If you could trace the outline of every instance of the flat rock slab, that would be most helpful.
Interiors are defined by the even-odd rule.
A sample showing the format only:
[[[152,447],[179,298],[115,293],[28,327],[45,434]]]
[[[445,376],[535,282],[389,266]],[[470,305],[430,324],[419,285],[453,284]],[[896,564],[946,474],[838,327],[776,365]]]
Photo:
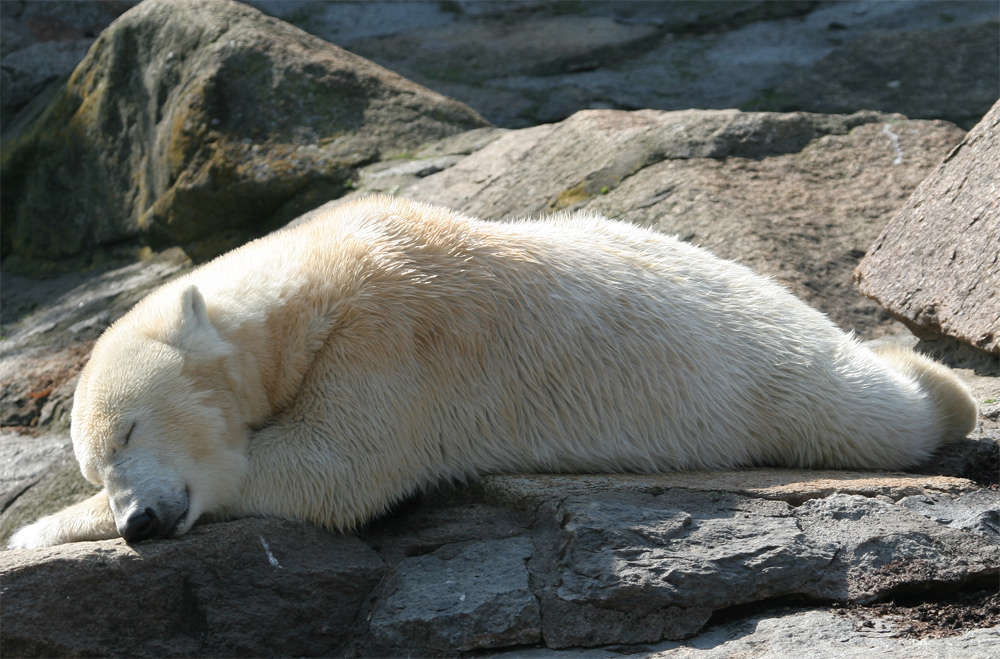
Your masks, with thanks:
[[[71,444],[68,437],[53,435],[41,438],[19,436],[14,433],[2,432],[0,436],[0,510],[6,510],[17,498],[38,481],[71,451]]]
[[[883,496],[895,501],[908,496],[942,494],[957,495],[977,491],[978,487],[969,480],[944,476],[823,470],[754,469],[735,471],[693,471],[662,474],[568,475],[518,475],[488,476],[471,486],[473,490],[480,490],[490,499],[544,499],[554,488],[580,495],[615,492],[638,492],[658,494],[674,488],[706,492],[727,492],[755,498],[780,500],[797,505],[811,499],[822,498],[835,494],[857,494],[869,497]]]
[[[475,486],[444,493],[405,508],[354,536],[342,536],[285,520],[253,519],[199,526],[183,538],[126,545],[122,540],[74,544],[40,550],[0,552],[0,594],[5,602],[0,648],[5,655],[257,656],[261,655],[356,654],[431,656],[536,645],[553,648],[653,643],[697,637],[716,611],[788,596],[823,602],[873,602],[911,589],[954,588],[1000,576],[1000,546],[988,514],[996,502],[959,479],[892,475],[878,488],[872,476],[760,471],[654,477],[494,476]],[[817,483],[814,497],[798,503],[763,496],[791,482]],[[827,492],[840,480],[849,489],[867,480],[868,495]]]
[[[997,103],[935,171],[920,186],[902,209],[885,228],[857,269],[855,277],[861,291],[877,300],[919,336],[932,339],[942,335],[951,336],[995,355],[1000,355],[1000,177],[1000,103]]]

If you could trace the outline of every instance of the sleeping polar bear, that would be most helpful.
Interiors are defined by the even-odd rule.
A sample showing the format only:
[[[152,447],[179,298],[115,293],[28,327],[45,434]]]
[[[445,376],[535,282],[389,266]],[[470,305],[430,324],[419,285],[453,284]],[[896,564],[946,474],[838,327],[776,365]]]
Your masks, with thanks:
[[[905,350],[874,354],[772,281],[671,237],[586,213],[558,215],[542,222],[481,222],[438,207],[378,196],[341,206],[308,223],[247,244],[158,289],[104,333],[79,380],[71,422],[75,454],[87,479],[105,488],[90,499],[21,529],[10,542],[16,548],[122,536],[128,541],[184,534],[200,519],[276,514],[346,531],[423,486],[494,472],[648,472],[762,465],[822,468],[901,468],[925,460],[940,443],[963,437],[975,426],[976,405],[969,393],[947,368]]]

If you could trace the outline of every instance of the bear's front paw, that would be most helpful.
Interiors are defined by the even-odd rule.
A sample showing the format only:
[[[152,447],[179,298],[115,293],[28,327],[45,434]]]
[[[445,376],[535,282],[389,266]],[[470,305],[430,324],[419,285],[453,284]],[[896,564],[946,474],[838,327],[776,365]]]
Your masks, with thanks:
[[[66,541],[61,539],[62,534],[57,520],[47,517],[24,527],[15,532],[10,538],[7,545],[8,549],[29,549],[50,546],[60,544]]]

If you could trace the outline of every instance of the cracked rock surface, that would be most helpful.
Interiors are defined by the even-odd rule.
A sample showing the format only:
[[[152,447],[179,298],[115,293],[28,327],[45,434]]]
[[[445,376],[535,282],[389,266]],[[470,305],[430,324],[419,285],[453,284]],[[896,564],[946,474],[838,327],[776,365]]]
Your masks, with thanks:
[[[765,491],[776,470],[645,476],[624,484],[611,476],[491,476],[468,488],[439,492],[404,508],[352,538],[281,520],[251,519],[201,526],[182,538],[129,546],[118,540],[0,553],[6,619],[2,635],[4,654],[128,654],[144,656],[263,654],[437,655],[525,646],[578,648],[697,639],[715,613],[750,603],[776,601],[863,603],[914,590],[996,581],[1000,572],[1000,548],[994,530],[975,525],[960,529],[911,510],[916,499],[931,500],[942,487],[965,494],[947,501],[958,510],[963,497],[984,496],[972,483],[958,479],[900,475],[878,495],[821,494],[798,504],[725,491],[724,484],[736,477]],[[850,484],[857,474],[838,472],[802,473],[806,492],[811,481]],[[918,489],[926,494],[901,496]]]

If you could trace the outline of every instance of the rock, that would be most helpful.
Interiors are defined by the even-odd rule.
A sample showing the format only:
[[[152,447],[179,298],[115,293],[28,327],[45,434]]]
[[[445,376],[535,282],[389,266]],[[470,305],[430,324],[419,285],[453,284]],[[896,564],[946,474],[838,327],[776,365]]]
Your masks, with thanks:
[[[535,15],[522,16],[517,22],[477,21],[457,30],[451,25],[376,38],[352,44],[354,51],[380,62],[390,63],[404,76],[428,84],[442,83],[443,89],[480,83],[484,80],[517,76],[549,76],[575,70],[592,70],[641,47],[644,41],[658,40],[660,30],[653,24],[619,22],[607,16]]]
[[[848,116],[748,113],[733,110],[680,112],[589,110],[559,123],[489,135],[493,140],[444,170],[428,174],[444,164],[435,154],[418,152],[414,163],[380,164],[361,170],[356,189],[343,199],[381,191],[440,204],[482,217],[522,217],[581,207],[657,228],[713,250],[722,257],[740,261],[787,284],[798,296],[830,315],[842,327],[869,337],[883,333],[890,319],[879,307],[858,295],[851,281],[853,269],[888,220],[962,136],[960,129],[942,122],[908,121],[899,116],[862,113]],[[904,157],[898,165],[895,143],[887,131],[897,138]]]
[[[963,533],[921,517],[892,502],[849,495],[840,494],[804,503],[795,514],[803,532],[815,542],[828,542],[838,547],[835,555],[819,576],[803,588],[804,593],[826,600],[868,603],[914,588],[926,588],[940,584],[959,584],[1000,575],[997,562],[999,547],[977,534]]]
[[[97,492],[99,488],[85,480],[73,453],[70,439],[67,434],[38,437],[19,437],[5,432],[0,438],[0,454],[11,455],[24,454],[24,458],[38,456],[32,462],[17,460],[7,463],[6,468],[11,470],[4,478],[5,486],[9,483],[12,490],[0,516],[0,547],[5,547],[9,537],[20,528],[50,513],[82,501]]]
[[[77,2],[70,0],[54,0],[42,2],[16,1],[2,2],[2,37],[0,47],[3,57],[0,67],[0,128],[4,133],[14,125],[25,123],[38,114],[47,99],[55,90],[50,88],[61,86],[83,58],[96,37],[119,15],[136,4],[138,0],[116,0],[112,2]]]
[[[976,123],[997,99],[1000,55],[999,25],[994,21],[981,24],[905,32],[895,31],[877,31],[837,49],[808,69],[797,73],[776,87],[772,96],[760,109],[785,111],[806,109],[824,113],[849,113],[860,107],[872,110],[897,112],[912,118],[943,118],[967,126]]]
[[[756,659],[781,659],[798,656],[813,656],[828,659],[866,659],[873,656],[904,657],[915,659],[991,659],[1000,640],[1000,628],[975,629],[961,634],[915,639],[906,634],[911,628],[907,621],[889,618],[857,620],[845,612],[813,609],[789,611],[785,609],[753,614],[745,618],[724,622],[687,641],[641,646],[636,652],[653,659],[730,659],[748,657]],[[543,649],[527,650],[523,649],[491,655],[499,659],[617,659],[622,656],[620,648],[561,650]]]
[[[94,38],[124,11],[138,3],[138,0],[116,0],[112,2],[93,3],[70,0],[47,0],[43,2],[34,2],[27,0],[13,0],[0,3],[0,14],[2,18],[2,43],[0,49],[4,57],[17,50],[37,43],[69,42]]]
[[[0,510],[6,510],[27,490],[51,470],[54,464],[60,462],[70,449],[68,438],[56,436],[42,438],[26,437],[4,432],[0,434],[0,504]]]
[[[79,256],[140,237],[158,247],[181,243],[195,257],[208,257],[281,225],[348,188],[355,167],[486,123],[475,111],[246,6],[227,0],[191,4],[176,0],[152,0],[126,13],[98,38],[87,56],[36,122],[6,137],[2,163],[5,184],[3,254],[16,257],[7,267]]]
[[[700,630],[714,611],[772,598],[802,595],[822,601],[872,600],[919,581],[976,579],[999,573],[1000,549],[984,540],[958,531],[952,534],[883,500],[840,494],[811,500],[794,509],[786,503],[745,498],[717,491],[710,495],[669,488],[653,496],[619,491],[615,495],[591,491],[586,498],[570,496],[557,505],[542,505],[544,523],[537,524],[545,539],[535,544],[544,550],[529,563],[542,607],[543,633],[546,645],[552,648],[652,642],[690,637]]]
[[[120,540],[0,553],[0,591],[5,603],[0,649],[6,655],[260,656],[287,655],[437,656],[538,644],[552,648],[648,643],[695,637],[715,613],[787,596],[815,602],[871,600],[935,586],[985,583],[1000,576],[1000,546],[977,531],[951,527],[910,510],[905,488],[874,497],[821,493],[799,505],[719,491],[720,484],[741,478],[750,492],[772,488],[775,469],[717,475],[703,474],[706,490],[686,489],[698,474],[644,476],[633,482],[607,476],[518,477],[490,476],[475,487],[443,492],[405,507],[352,538],[291,522],[261,519],[202,525],[180,539],[126,545]],[[815,472],[801,478],[837,482],[839,472]],[[933,484],[914,497],[934,497]],[[914,486],[920,478],[895,475]]]
[[[356,10],[346,25],[333,20],[334,10],[256,2],[262,8],[432,88],[471,105],[498,126],[519,127],[559,121],[580,110],[597,108],[681,110],[691,108],[735,108],[776,111],[845,112],[870,109],[957,121],[971,127],[996,99],[990,84],[998,75],[995,32],[996,8],[985,3],[953,2],[946,8],[935,2],[880,3],[748,2],[718,3],[587,2],[570,7],[551,3],[455,3],[451,17],[439,8],[429,8],[410,26],[389,19],[373,7],[368,18]],[[873,62],[872,53],[876,46],[887,51]]]
[[[903,113],[912,118],[939,118],[970,128],[997,98],[990,81],[997,80],[996,4],[978,0],[941,2],[918,0],[886,3],[742,0],[738,2],[553,2],[549,1],[360,3],[251,0],[247,3],[472,107],[497,125],[513,128],[560,121],[579,110],[596,108],[677,110],[699,108],[850,113],[864,109]],[[3,55],[37,42],[27,21],[41,34],[90,35],[102,17],[112,13],[107,3],[5,2]],[[80,5],[88,6],[93,17],[84,22]]]
[[[995,544],[1000,545],[1000,490],[980,490],[967,493],[955,499],[944,496],[928,494],[911,496],[901,499],[898,504],[912,511],[923,515],[936,522],[953,528],[970,531],[979,534]]]
[[[128,546],[121,540],[67,545],[40,551],[13,551],[0,554],[4,619],[0,648],[4,656],[88,655],[93,656],[314,656],[334,653],[348,640],[363,600],[385,573],[384,563],[356,538],[338,536],[315,528],[286,521],[249,519],[229,524],[199,527],[186,536],[172,541]]]
[[[69,76],[83,58],[94,39],[80,39],[71,41],[56,41],[37,43],[16,51],[3,59],[0,69],[0,95],[2,102],[0,109],[0,128],[5,130],[17,112],[35,97],[42,93],[47,86],[65,77]]]
[[[999,102],[924,182],[884,230],[858,268],[855,277],[861,292],[877,300],[919,336],[932,339],[944,333],[989,353],[1000,356],[1000,190],[995,173],[1000,166],[1000,106]]]
[[[530,587],[526,562],[533,553],[531,538],[521,537],[481,541],[458,545],[450,545],[430,554],[406,559],[398,568],[384,589],[385,593],[373,615],[370,628],[374,644],[400,652],[413,647],[441,652],[496,648],[539,643],[541,639],[541,622],[538,602]]]

